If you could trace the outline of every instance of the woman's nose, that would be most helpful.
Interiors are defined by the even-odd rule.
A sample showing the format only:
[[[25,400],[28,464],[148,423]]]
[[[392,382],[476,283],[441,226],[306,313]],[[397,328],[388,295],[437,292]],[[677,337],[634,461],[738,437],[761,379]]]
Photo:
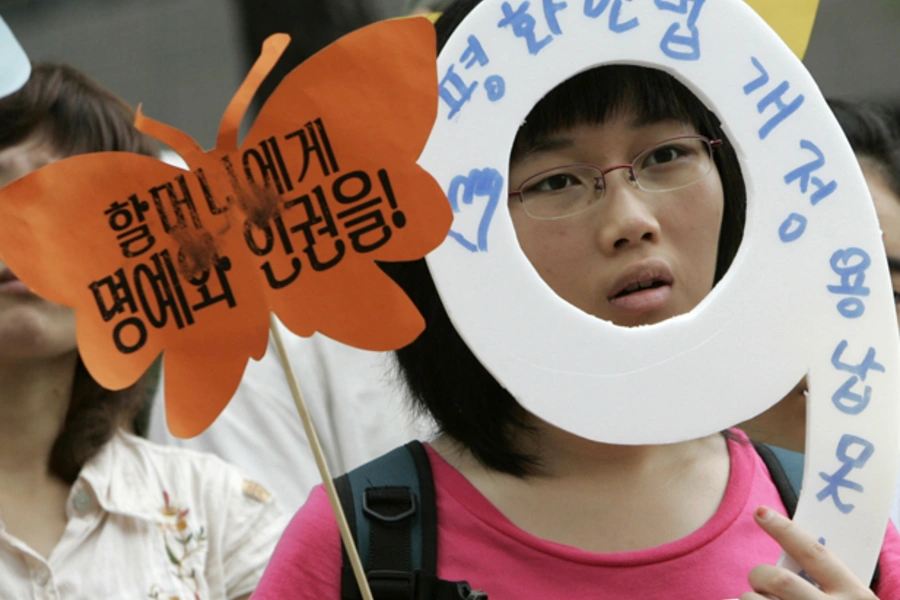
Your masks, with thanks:
[[[602,203],[605,209],[599,211],[599,242],[605,252],[614,253],[642,243],[651,243],[659,240],[660,226],[656,216],[652,202],[656,200],[638,188],[630,176],[630,171],[625,171],[621,175],[613,174],[606,176],[606,187]]]

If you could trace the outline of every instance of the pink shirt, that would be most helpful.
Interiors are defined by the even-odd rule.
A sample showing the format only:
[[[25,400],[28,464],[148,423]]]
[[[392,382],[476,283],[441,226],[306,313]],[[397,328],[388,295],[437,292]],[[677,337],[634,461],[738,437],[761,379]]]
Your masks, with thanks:
[[[753,512],[761,504],[785,511],[777,491],[752,445],[730,440],[731,470],[727,490],[719,509],[704,526],[682,539],[657,547],[633,552],[597,554],[540,539],[516,527],[448,463],[428,447],[435,483],[438,517],[438,575],[445,580],[465,580],[494,600],[565,598],[669,600],[675,597],[717,600],[736,598],[750,589],[746,579],[754,565],[776,562],[781,548],[754,523]],[[319,485],[288,526],[256,592],[253,600],[279,600],[292,597],[340,599],[341,546],[337,527],[323,488]],[[900,598],[900,537],[890,524],[881,558],[881,582],[878,591],[881,598]]]

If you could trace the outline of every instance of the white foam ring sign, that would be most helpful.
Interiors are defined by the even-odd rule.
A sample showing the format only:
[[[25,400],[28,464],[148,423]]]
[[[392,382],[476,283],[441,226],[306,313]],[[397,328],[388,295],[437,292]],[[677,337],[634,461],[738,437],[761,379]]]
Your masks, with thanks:
[[[0,16],[0,98],[17,91],[28,79],[30,75],[30,65],[29,60],[4,20]]]
[[[889,274],[873,205],[855,157],[811,76],[778,36],[742,0],[580,0],[534,2],[485,0],[466,18],[447,43],[439,58],[440,100],[438,120],[420,163],[435,176],[447,193],[456,217],[449,237],[426,259],[454,326],[485,367],[533,414],[578,436],[619,445],[671,443],[709,435],[753,417],[779,401],[806,374],[809,382],[807,453],[802,492],[795,520],[834,551],[864,582],[871,577],[883,537],[900,456],[898,400],[898,332]],[[667,71],[688,86],[720,119],[740,158],[748,195],[747,219],[743,244],[726,276],[694,311],[658,324],[635,328],[619,327],[585,313],[559,298],[543,281],[521,251],[509,215],[507,177],[511,144],[519,126],[541,96],[578,72],[609,63],[629,63]]]

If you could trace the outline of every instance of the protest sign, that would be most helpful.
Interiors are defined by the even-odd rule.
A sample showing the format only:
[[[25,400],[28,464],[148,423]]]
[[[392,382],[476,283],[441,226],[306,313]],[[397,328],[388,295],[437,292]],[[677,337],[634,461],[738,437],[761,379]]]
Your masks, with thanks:
[[[451,219],[445,196],[430,176],[415,163],[431,129],[437,104],[433,27],[423,18],[380,23],[347,36],[291,72],[263,106],[242,144],[237,143],[238,126],[256,89],[289,41],[284,35],[270,37],[261,58],[225,112],[216,148],[206,153],[186,134],[138,114],[136,126],[174,148],[192,170],[186,171],[150,157],[114,152],[81,155],[52,163],[0,190],[0,257],[37,294],[59,304],[75,307],[79,348],[88,370],[106,388],[119,389],[134,383],[161,352],[164,358],[168,424],[173,433],[186,438],[200,433],[213,421],[234,393],[249,358],[262,358],[268,341],[270,311],[297,335],[309,336],[317,331],[350,345],[373,350],[393,349],[411,342],[424,329],[424,320],[402,290],[374,263],[420,258],[444,239]]]

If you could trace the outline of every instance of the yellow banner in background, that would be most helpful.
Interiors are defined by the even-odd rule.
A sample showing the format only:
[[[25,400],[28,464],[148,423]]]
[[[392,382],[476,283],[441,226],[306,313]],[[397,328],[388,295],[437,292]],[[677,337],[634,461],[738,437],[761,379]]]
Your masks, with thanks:
[[[808,47],[820,0],[745,0],[776,31],[798,57],[802,60]]]

